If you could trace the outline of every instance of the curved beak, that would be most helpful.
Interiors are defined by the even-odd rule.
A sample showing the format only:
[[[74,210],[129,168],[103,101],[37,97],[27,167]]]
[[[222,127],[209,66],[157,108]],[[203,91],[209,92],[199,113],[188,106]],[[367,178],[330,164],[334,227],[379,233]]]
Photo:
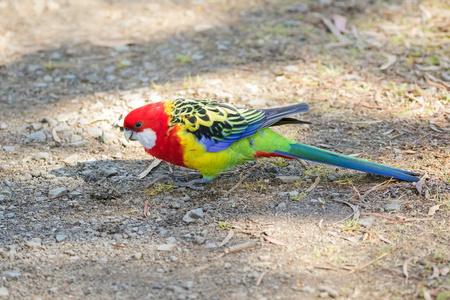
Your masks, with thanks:
[[[128,143],[130,140],[133,141],[137,139],[133,136],[134,132],[133,131],[126,128],[124,130],[124,134],[125,138],[127,141]]]

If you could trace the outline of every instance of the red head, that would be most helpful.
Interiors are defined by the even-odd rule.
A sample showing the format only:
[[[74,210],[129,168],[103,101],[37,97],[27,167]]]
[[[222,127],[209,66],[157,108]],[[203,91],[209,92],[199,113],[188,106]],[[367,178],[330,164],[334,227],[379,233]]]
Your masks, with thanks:
[[[152,149],[155,145],[159,135],[164,134],[168,128],[168,117],[165,111],[165,107],[163,102],[149,104],[131,111],[125,118],[124,123],[124,132],[126,140],[137,140],[148,150]]]

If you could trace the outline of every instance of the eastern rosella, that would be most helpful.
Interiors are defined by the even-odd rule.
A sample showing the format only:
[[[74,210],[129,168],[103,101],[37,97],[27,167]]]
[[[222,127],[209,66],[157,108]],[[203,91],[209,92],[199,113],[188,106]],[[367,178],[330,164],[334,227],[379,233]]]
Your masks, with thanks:
[[[305,103],[282,107],[262,109],[238,108],[230,104],[212,100],[202,100],[186,98],[182,98],[174,100],[149,104],[131,111],[124,120],[124,132],[127,140],[138,140],[144,147],[146,152],[155,157],[173,164],[198,170],[202,173],[204,178],[190,182],[195,183],[209,182],[219,173],[236,165],[263,157],[279,157],[293,159],[303,159],[395,178],[408,181],[419,181],[418,174],[347,156],[292,141],[274,132],[267,127],[288,124],[305,123],[287,116],[309,111],[309,106]]]

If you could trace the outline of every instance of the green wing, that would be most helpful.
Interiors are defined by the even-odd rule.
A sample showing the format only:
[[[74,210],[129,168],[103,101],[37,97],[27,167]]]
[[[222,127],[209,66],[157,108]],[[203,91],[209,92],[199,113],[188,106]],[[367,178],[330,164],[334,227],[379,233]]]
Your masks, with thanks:
[[[264,111],[255,109],[237,108],[229,104],[212,100],[202,100],[186,98],[181,98],[173,101],[172,118],[172,123],[183,124],[187,131],[191,132],[197,137],[198,141],[204,144],[209,152],[216,152],[228,148],[230,144],[240,139],[253,135],[264,120],[265,115]]]
[[[306,103],[302,103],[285,107],[262,109],[238,108],[230,104],[212,100],[203,100],[187,98],[181,98],[172,101],[172,124],[181,124],[190,132],[196,136],[199,142],[204,144],[208,152],[217,152],[226,149],[233,143],[238,140],[252,136],[258,131],[270,126],[290,124],[306,123],[301,121],[287,117],[287,116],[308,111],[309,107]]]

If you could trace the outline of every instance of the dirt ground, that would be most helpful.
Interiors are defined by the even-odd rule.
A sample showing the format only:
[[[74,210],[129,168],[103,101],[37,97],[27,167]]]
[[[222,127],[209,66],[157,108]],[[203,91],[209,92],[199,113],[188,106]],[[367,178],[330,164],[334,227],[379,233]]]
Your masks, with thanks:
[[[8,299],[404,299],[450,299],[450,93],[450,8],[446,1],[333,1],[259,1],[193,0],[189,1],[1,0],[0,9],[0,299]],[[153,162],[138,143],[126,143],[119,126],[129,111],[143,104],[180,97],[210,98],[245,106],[260,108],[307,102],[312,110],[300,117],[313,124],[284,126],[275,130],[300,142],[421,173],[424,179],[418,185],[319,164],[282,160],[263,160],[236,167],[215,178],[202,192],[152,181],[169,172],[185,175],[193,171],[162,163],[143,179],[138,176]]]

